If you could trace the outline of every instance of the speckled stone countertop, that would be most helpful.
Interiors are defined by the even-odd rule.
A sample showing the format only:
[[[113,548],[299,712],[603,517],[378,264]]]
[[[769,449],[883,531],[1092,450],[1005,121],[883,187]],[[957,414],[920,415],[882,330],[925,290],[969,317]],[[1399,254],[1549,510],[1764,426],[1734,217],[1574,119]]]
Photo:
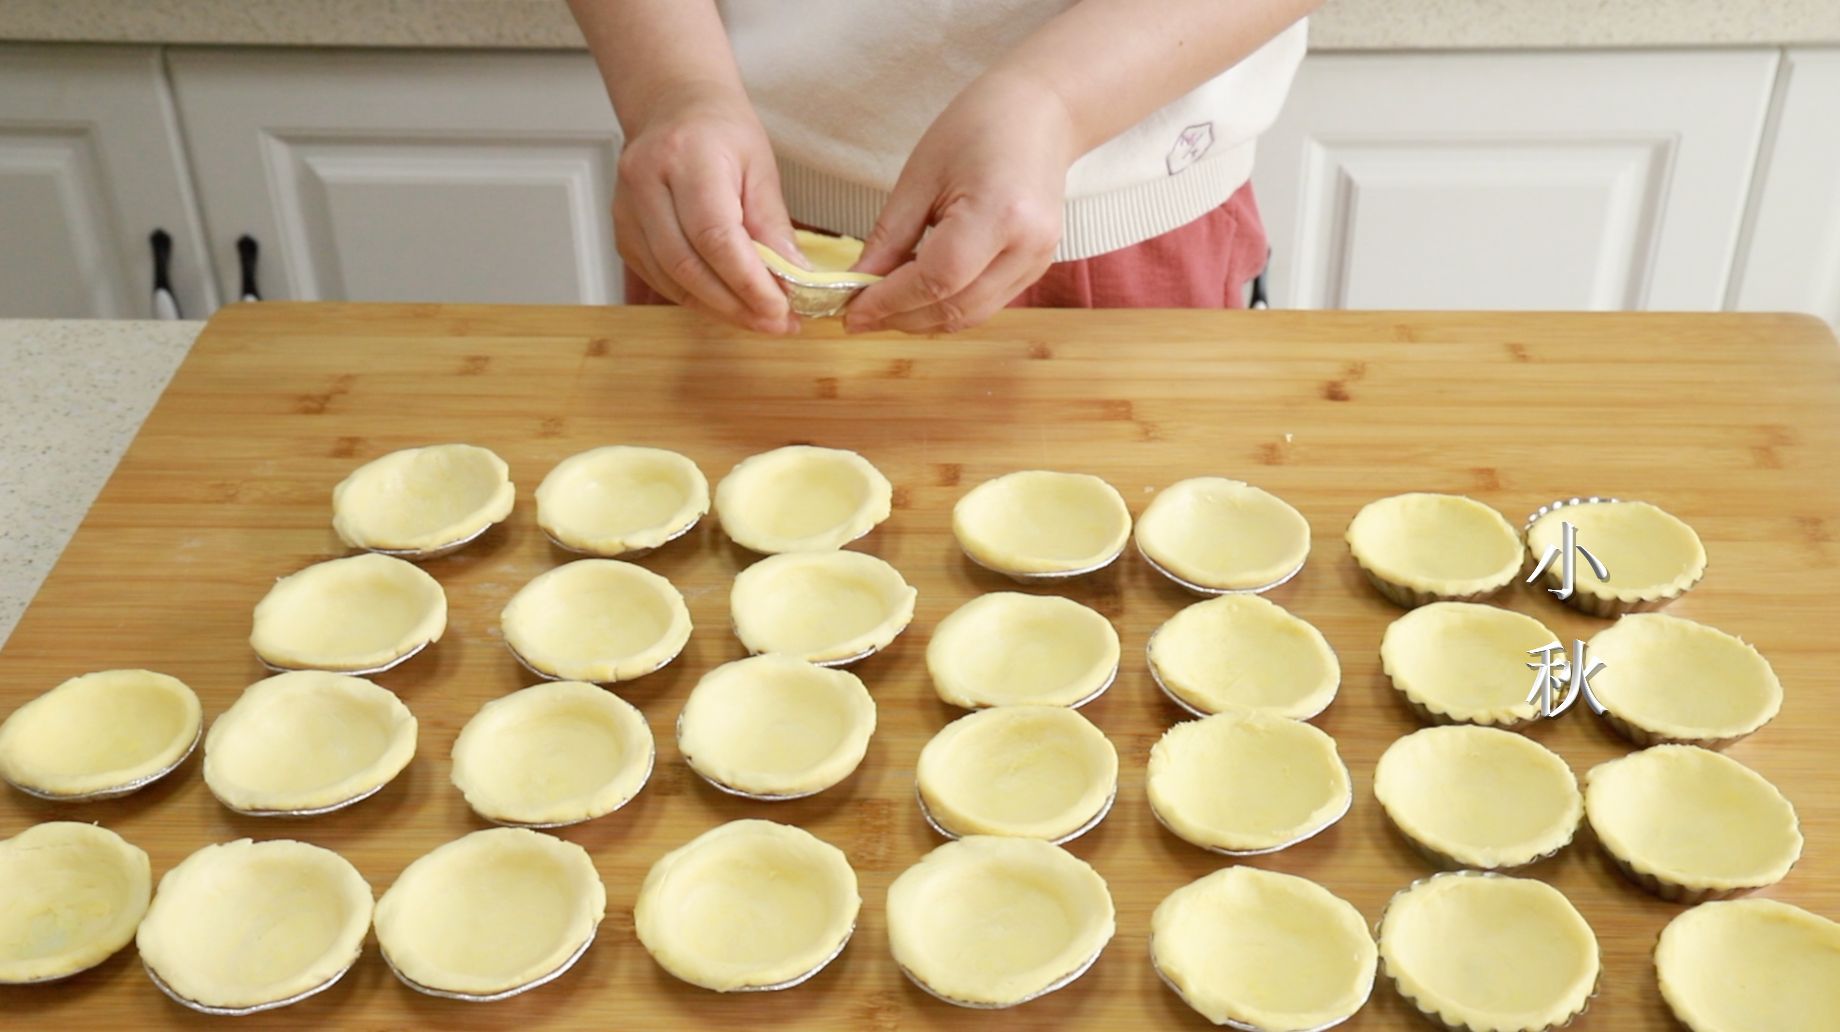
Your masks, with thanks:
[[[0,549],[0,648],[102,488],[204,324],[193,322],[39,320],[0,320]]]
[[[406,47],[579,48],[582,42],[563,0],[0,0],[0,40],[266,45]],[[1311,45],[1319,50],[1687,46],[1719,45],[1840,44],[1840,3],[1835,0],[1329,0],[1312,21]]]

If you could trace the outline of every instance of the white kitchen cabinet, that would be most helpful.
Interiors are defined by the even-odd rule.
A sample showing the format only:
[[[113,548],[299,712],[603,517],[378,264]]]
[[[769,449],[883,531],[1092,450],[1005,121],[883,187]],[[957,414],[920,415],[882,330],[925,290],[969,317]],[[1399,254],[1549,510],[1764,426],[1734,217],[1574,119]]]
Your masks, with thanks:
[[[605,304],[619,299],[620,268],[610,231],[610,186],[618,144],[617,124],[591,59],[585,54],[175,50],[168,59],[225,295],[237,295],[236,238],[249,233],[260,245],[258,284],[264,298]]]
[[[1275,254],[1268,280],[1274,306],[1303,308],[1606,309],[1709,310],[1723,308],[1779,55],[1774,49],[1737,51],[1311,54],[1276,125],[1260,143],[1254,183]]]
[[[174,239],[169,275],[183,314],[202,317],[216,304],[174,111],[156,48],[0,46],[0,317],[151,318],[153,263],[149,235],[162,228]]]
[[[1808,312],[1818,314],[1840,331],[1840,49],[1792,49],[1785,54],[1773,129],[1762,150],[1749,236],[1733,287],[1733,307],[1744,310]]]

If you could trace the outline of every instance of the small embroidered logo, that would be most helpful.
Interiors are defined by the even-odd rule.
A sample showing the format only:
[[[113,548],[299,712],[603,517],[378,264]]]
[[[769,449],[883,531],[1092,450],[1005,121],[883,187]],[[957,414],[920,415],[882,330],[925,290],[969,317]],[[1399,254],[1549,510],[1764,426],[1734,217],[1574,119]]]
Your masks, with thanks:
[[[1214,127],[1211,122],[1192,125],[1183,129],[1166,159],[1168,174],[1174,175],[1182,171],[1200,159],[1211,147],[1214,141]]]

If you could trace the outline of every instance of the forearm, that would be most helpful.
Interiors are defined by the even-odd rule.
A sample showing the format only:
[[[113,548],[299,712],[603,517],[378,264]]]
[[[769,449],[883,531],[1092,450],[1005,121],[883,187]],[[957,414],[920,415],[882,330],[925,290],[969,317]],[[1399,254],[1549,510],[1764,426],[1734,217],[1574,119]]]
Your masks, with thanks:
[[[653,115],[688,95],[712,90],[731,91],[738,97],[746,96],[724,28],[712,0],[568,0],[600,71],[621,124],[630,139]]]

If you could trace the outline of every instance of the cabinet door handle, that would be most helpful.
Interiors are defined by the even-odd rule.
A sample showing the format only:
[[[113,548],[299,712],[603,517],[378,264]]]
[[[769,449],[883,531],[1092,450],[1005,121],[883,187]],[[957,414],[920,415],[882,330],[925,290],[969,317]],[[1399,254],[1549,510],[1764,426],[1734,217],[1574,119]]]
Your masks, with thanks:
[[[237,246],[241,275],[240,301],[261,301],[256,279],[256,268],[259,249],[259,245],[253,236],[246,234],[238,238]]]
[[[152,309],[155,319],[176,320],[183,318],[178,302],[170,284],[169,269],[172,247],[172,238],[164,229],[157,228],[149,237],[152,251],[153,269]]]

